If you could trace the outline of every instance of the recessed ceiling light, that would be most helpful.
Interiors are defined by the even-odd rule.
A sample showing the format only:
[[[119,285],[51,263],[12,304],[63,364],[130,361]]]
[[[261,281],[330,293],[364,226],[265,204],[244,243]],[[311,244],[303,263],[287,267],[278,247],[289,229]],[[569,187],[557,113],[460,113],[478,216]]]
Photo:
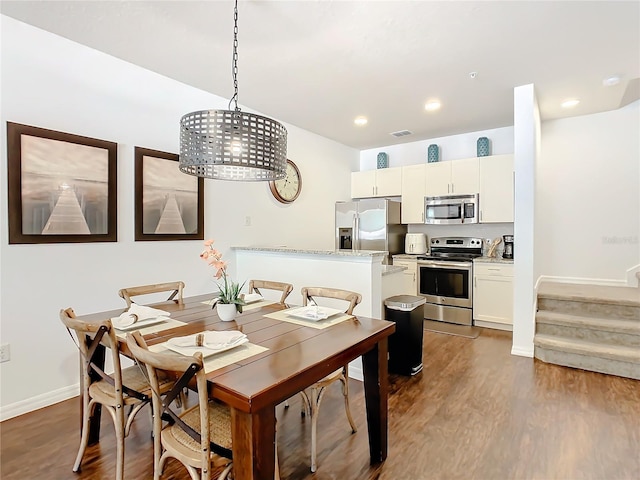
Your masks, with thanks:
[[[620,77],[616,75],[605,78],[603,81],[603,86],[614,86],[620,83]]]
[[[579,104],[581,102],[577,99],[567,99],[561,103],[561,107],[564,108],[572,108]]]
[[[440,101],[436,100],[429,100],[425,105],[425,110],[430,111],[435,111],[441,108],[441,104]]]
[[[354,124],[358,126],[363,126],[367,124],[368,123],[368,119],[367,118],[363,116],[358,116],[360,117],[356,117],[354,121]]]

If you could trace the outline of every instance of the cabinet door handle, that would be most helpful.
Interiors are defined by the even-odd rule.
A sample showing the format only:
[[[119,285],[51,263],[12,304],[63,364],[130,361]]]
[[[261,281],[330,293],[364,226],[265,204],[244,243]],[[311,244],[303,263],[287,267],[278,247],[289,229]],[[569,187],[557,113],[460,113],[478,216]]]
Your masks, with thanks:
[[[454,189],[454,185],[452,182],[451,187],[451,192],[452,194],[455,193]]]

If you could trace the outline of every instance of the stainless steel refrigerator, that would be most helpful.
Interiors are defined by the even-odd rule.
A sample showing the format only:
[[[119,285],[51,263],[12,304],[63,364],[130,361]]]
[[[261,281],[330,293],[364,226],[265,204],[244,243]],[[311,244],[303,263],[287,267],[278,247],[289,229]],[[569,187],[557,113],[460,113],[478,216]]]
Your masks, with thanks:
[[[353,250],[367,250],[388,251],[390,255],[404,252],[404,243],[407,227],[401,224],[400,203],[386,199],[363,199],[354,201],[336,202],[335,212],[336,249],[344,251]]]

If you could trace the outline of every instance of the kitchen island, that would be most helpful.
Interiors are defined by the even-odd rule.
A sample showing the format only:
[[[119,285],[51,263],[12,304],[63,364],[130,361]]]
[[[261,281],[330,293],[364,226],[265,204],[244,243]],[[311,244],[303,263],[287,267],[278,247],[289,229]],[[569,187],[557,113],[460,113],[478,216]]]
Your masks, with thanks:
[[[404,267],[382,265],[387,252],[362,250],[357,251],[312,250],[284,247],[231,247],[235,254],[236,278],[241,281],[259,279],[291,283],[295,288],[286,301],[292,304],[302,305],[301,288],[309,286],[328,287],[354,291],[362,295],[362,300],[353,313],[372,318],[384,318],[383,302],[385,298],[402,293],[402,272]],[[350,370],[351,376],[361,379],[362,370],[360,364],[354,364]],[[332,307],[332,301],[328,299],[322,303]]]

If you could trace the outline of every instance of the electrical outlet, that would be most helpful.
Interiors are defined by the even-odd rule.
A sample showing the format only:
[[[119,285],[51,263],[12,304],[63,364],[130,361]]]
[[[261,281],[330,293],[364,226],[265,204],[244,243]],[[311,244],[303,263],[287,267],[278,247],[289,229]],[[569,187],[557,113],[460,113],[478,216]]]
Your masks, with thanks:
[[[250,216],[246,216],[245,219],[245,226],[251,226],[251,218]]]
[[[10,360],[10,346],[7,342],[7,344],[4,344],[0,345],[0,363],[6,362]]]

